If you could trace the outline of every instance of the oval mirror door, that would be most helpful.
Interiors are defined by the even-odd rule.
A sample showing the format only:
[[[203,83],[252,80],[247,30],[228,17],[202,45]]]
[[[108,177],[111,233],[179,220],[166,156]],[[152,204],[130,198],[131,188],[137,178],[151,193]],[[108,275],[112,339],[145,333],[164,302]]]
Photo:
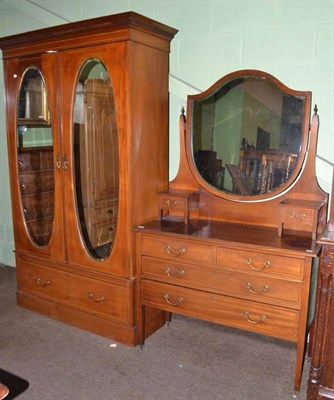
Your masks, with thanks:
[[[54,214],[54,190],[53,145],[51,121],[47,93],[43,77],[39,69],[35,67],[30,67],[24,72],[19,92],[17,128],[18,173],[22,208],[27,229],[32,240],[37,246],[45,246],[49,243],[53,228]]]
[[[75,183],[78,219],[80,224],[81,233],[87,250],[92,257],[100,260],[104,259],[110,254],[116,235],[118,208],[119,174],[118,138],[114,97],[112,86],[106,68],[99,59],[90,59],[85,62],[80,71],[76,85],[73,120],[74,126],[73,145],[75,169]]]

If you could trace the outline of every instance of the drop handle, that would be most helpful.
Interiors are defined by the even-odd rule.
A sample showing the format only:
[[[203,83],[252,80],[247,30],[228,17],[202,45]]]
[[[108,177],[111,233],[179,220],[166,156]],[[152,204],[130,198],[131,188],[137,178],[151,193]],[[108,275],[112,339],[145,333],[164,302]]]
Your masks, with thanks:
[[[244,318],[246,318],[247,321],[252,324],[261,324],[261,323],[266,321],[266,315],[264,315],[264,314],[260,316],[258,320],[255,320],[251,319],[248,311],[246,311],[242,314]]]
[[[182,247],[178,248],[180,249],[174,250],[170,247],[172,246],[166,245],[165,244],[164,249],[167,253],[169,255],[173,257],[178,257],[185,254],[186,252],[186,248]]]
[[[180,297],[177,298],[176,302],[172,302],[170,299],[170,296],[168,294],[164,294],[163,296],[165,300],[169,305],[174,306],[178,306],[184,302],[184,298],[180,296]]]
[[[166,199],[165,202],[166,205],[171,208],[175,208],[179,206],[179,201],[177,200],[173,200],[173,201],[169,199]]]
[[[306,216],[306,215],[307,214],[303,213],[298,217],[294,211],[291,211],[289,214],[289,216],[293,221],[300,222],[304,220]]]
[[[91,291],[89,294],[88,292],[88,299],[96,303],[99,303],[103,301],[104,300],[104,296],[96,297],[95,296]]]
[[[169,267],[165,267],[165,271],[168,276],[172,278],[177,279],[181,278],[185,275],[185,271],[183,269],[179,269],[176,274],[171,272],[171,269]]]
[[[264,285],[261,291],[255,291],[252,287],[252,286],[251,282],[247,282],[246,284],[245,282],[245,287],[253,294],[258,295],[262,295],[262,294],[267,292],[269,291],[269,287],[268,285]]]
[[[36,283],[40,286],[45,287],[49,285],[50,283],[50,281],[48,280],[43,281],[39,278],[36,278]]]
[[[251,269],[252,269],[256,271],[263,271],[265,269],[270,267],[271,266],[271,262],[267,260],[265,261],[264,261],[263,265],[258,268],[253,265],[253,262],[251,258],[247,258],[245,261],[247,265],[249,265]]]

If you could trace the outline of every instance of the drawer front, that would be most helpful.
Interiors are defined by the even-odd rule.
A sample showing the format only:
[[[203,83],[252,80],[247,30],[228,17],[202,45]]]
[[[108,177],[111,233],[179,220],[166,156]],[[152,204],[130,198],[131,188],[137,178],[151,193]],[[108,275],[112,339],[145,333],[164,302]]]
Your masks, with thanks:
[[[94,215],[93,220],[99,222],[97,221],[102,221],[116,218],[118,213],[118,204],[116,200],[114,201],[109,203],[109,204],[102,207],[98,207],[93,210]]]
[[[173,210],[185,210],[185,209],[187,205],[187,200],[181,197],[166,195],[164,196],[159,196],[159,204],[160,208],[168,209]]]
[[[283,223],[285,228],[289,229],[295,229],[300,230],[305,229],[309,229],[313,227],[313,222],[315,210],[304,209],[300,209],[292,207],[285,207],[284,210],[284,214]]]
[[[25,215],[25,221],[32,221],[30,220],[45,218],[49,216],[53,219],[54,205],[54,197],[53,193],[47,192],[49,193],[43,193],[26,197],[22,197],[22,201],[23,211]]]
[[[299,312],[294,310],[282,308],[254,302],[186,288],[152,281],[144,279],[142,282],[142,300],[143,304],[159,308],[176,313],[203,319],[218,323],[292,341],[297,341],[298,334]]]
[[[217,249],[217,264],[224,266],[239,269],[246,271],[260,273],[276,275],[284,279],[291,279],[302,282],[303,277],[303,270],[304,264],[303,260],[284,257],[268,254],[225,248],[221,247]]]
[[[143,235],[141,245],[142,253],[159,257],[167,257],[168,259],[179,260],[188,260],[200,262],[207,262],[211,263],[213,260],[213,256],[215,248],[208,246],[186,241],[175,239],[168,237],[164,237]]]
[[[276,279],[269,276],[259,276],[252,274],[231,271],[220,268],[204,267],[192,264],[180,263],[175,263],[147,257],[142,257],[142,275],[150,279],[163,281],[167,283],[205,290],[209,290],[228,295],[271,304],[277,304],[298,309],[300,308],[302,291],[302,283],[287,281],[280,279]]]
[[[20,185],[21,195],[26,195],[44,192],[50,191],[54,191],[54,175],[53,171],[38,171],[40,172],[29,173],[20,175],[19,178]]]
[[[130,322],[130,312],[127,299],[127,288],[122,286],[99,281],[50,268],[41,266],[27,261],[23,262],[21,260],[18,264],[17,278],[19,290],[52,301],[62,303],[71,307],[79,309],[82,311],[95,314],[95,315],[125,323]]]
[[[91,226],[90,237],[92,244],[96,245],[100,245],[113,241],[115,237],[116,228],[117,220],[115,219],[109,219],[111,220],[102,221],[104,222],[95,223]]]

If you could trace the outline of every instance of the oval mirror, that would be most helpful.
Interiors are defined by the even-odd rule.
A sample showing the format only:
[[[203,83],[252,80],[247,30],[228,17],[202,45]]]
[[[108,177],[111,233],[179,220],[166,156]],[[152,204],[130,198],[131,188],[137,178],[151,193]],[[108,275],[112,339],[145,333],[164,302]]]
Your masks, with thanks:
[[[17,107],[18,111],[17,128],[18,173],[22,208],[27,230],[33,242],[39,246],[45,246],[49,243],[52,233],[54,217],[54,189],[53,144],[51,121],[46,87],[40,70],[36,67],[30,67],[24,72],[20,87]]]
[[[303,133],[307,128],[305,121],[306,92],[298,92],[289,89],[269,75],[258,71],[251,74],[241,71],[232,75],[227,79],[223,79],[206,92],[200,95],[191,96],[191,124],[192,154],[197,173],[204,182],[222,194],[240,197],[249,196],[271,197],[285,188],[297,174],[303,158],[301,150],[306,141]]]
[[[104,65],[100,60],[94,58],[86,61],[81,68],[76,84],[73,120],[73,146],[75,169],[75,180],[77,211],[81,232],[87,251],[95,259],[102,260],[110,254],[116,234],[118,212],[119,166],[117,121],[114,97],[111,81]]]

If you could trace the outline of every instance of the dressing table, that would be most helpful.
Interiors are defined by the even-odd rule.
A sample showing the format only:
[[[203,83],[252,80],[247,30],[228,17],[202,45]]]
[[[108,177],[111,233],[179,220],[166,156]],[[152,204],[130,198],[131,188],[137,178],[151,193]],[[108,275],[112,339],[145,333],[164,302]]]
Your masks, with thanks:
[[[316,108],[311,122],[311,92],[291,90],[270,74],[256,70],[242,70],[226,75],[203,93],[188,96],[186,117],[183,111],[180,117],[180,161],[178,174],[169,184],[169,190],[157,196],[157,219],[146,221],[135,228],[138,283],[139,322],[142,342],[147,335],[144,328],[157,313],[164,312],[168,321],[172,312],[295,342],[297,347],[294,389],[299,390],[305,350],[312,266],[321,246],[313,239],[325,228],[327,209],[327,195],[318,185],[315,174],[315,161],[318,126],[318,117]],[[176,193],[178,203],[166,202],[161,206],[162,198],[172,198]],[[193,199],[193,208],[187,208],[189,196]]]

